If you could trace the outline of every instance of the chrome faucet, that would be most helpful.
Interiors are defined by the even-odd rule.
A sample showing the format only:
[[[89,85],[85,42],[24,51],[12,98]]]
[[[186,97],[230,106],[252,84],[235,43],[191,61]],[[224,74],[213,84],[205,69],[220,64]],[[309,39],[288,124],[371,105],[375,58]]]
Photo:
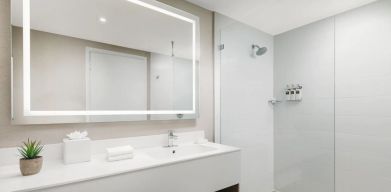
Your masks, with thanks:
[[[174,140],[178,139],[178,136],[174,135],[174,133],[171,129],[168,134],[168,145],[164,147],[172,148],[170,147],[175,147],[178,145],[174,145]]]

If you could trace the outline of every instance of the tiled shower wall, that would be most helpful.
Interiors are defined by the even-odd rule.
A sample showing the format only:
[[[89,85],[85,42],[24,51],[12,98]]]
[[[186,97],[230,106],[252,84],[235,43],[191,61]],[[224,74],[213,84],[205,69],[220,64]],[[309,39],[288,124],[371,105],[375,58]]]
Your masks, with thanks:
[[[391,192],[391,109],[391,27],[391,1],[383,0],[277,36],[275,40],[275,97],[283,99],[282,91],[287,83],[299,83],[303,85],[303,101],[299,103],[285,102],[275,106],[275,178],[276,188],[283,192],[368,192],[372,191],[383,192]]]
[[[334,78],[334,29],[333,19],[327,19],[316,23],[303,27],[275,37],[274,93],[276,98],[282,102],[274,106],[274,135],[275,159],[275,185],[278,190],[282,192],[333,192],[334,188]],[[303,99],[301,102],[295,101],[286,101],[284,97],[284,90],[287,84],[293,84],[291,83],[303,85]]]
[[[336,133],[336,192],[387,192],[391,191],[391,65],[391,1],[384,0],[338,16],[336,16],[336,71],[335,75],[336,89],[335,117]]]

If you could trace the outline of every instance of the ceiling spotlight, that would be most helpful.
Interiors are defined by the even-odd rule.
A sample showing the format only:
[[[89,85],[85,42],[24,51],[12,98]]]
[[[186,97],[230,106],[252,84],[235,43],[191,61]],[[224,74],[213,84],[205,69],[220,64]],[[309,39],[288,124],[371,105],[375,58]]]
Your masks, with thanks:
[[[99,20],[101,23],[106,23],[107,21],[107,19],[103,17],[100,17]]]

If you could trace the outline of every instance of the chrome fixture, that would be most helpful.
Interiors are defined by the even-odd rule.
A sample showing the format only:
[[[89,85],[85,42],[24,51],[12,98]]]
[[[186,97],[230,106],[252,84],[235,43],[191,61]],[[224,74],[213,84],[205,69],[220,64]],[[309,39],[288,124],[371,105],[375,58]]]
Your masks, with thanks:
[[[174,140],[178,139],[178,136],[174,135],[174,131],[170,130],[168,134],[168,145],[164,147],[172,148],[170,147],[177,147],[177,145],[174,145]]]
[[[278,100],[274,98],[271,98],[268,102],[273,105],[283,102],[280,100]]]
[[[252,48],[254,52],[254,56],[260,56],[264,55],[267,51],[268,50],[267,47],[261,47],[257,45],[253,44],[252,47]]]

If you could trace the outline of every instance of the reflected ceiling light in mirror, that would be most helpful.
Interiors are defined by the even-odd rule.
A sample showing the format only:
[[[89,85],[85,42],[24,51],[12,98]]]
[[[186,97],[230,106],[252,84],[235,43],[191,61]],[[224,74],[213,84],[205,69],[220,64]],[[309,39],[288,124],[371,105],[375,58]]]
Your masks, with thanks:
[[[104,17],[100,17],[99,19],[100,23],[104,23],[103,24],[107,22],[107,19]]]

